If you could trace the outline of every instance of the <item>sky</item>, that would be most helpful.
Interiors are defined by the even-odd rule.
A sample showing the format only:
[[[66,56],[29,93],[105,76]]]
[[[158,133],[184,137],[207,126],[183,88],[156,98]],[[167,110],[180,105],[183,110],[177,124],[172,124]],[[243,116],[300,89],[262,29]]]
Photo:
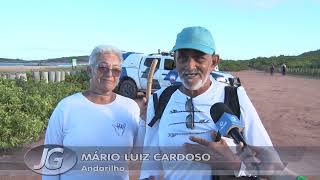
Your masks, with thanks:
[[[124,51],[133,51],[147,53],[155,53],[159,49],[169,51],[174,45],[176,36],[184,27],[193,26],[203,26],[210,30],[214,38],[216,46],[216,52],[223,59],[232,59],[236,60],[285,55],[298,55],[305,52],[320,49],[320,0],[50,0],[30,0],[26,1],[18,0],[2,0],[0,7],[0,58],[7,58],[33,60],[84,55],[89,55],[94,47],[101,44],[107,44],[115,46]]]

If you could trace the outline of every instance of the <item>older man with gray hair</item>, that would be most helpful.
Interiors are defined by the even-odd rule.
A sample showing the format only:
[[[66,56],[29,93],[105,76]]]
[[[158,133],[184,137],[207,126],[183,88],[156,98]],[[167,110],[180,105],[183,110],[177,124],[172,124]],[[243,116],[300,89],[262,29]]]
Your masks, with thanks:
[[[134,100],[124,97],[113,92],[119,81],[121,72],[122,54],[118,48],[111,46],[96,46],[93,50],[90,56],[88,70],[90,74],[90,86],[88,90],[71,95],[60,101],[52,114],[49,122],[45,137],[45,145],[51,144],[69,147],[87,147],[89,151],[95,152],[95,147],[133,147],[137,140],[138,132],[140,110],[138,105]],[[79,180],[122,179],[130,179],[127,171],[115,175],[110,172],[83,172],[81,168],[75,168],[64,174],[52,176],[43,176],[43,179]]]
[[[158,154],[172,150],[168,153],[174,154],[178,154],[190,149],[190,144],[194,145],[194,138],[200,138],[208,141],[217,140],[215,134],[211,134],[218,131],[218,127],[212,119],[210,110],[213,105],[225,101],[225,88],[227,85],[210,78],[210,74],[220,62],[219,56],[216,52],[215,43],[210,31],[203,27],[195,26],[185,28],[177,35],[176,42],[173,49],[176,66],[182,85],[176,87],[175,91],[171,92],[170,96],[165,93],[165,88],[158,90],[156,95],[148,100],[147,116],[146,120],[147,124],[144,145],[144,152]],[[224,138],[224,136],[222,141],[214,142],[217,148],[210,160],[211,164],[205,164],[198,161],[167,159],[163,159],[150,162],[143,161],[141,171],[140,179],[150,179],[159,178],[162,173],[165,180],[173,180],[177,179],[192,180],[211,180],[213,175],[221,175],[220,170],[229,174],[239,176],[244,175],[245,171],[245,166],[232,150],[236,146],[231,138]],[[271,140],[243,87],[238,87],[236,91],[238,98],[240,113],[240,120],[246,126],[242,132],[247,144],[255,146],[272,146]],[[153,102],[158,100],[159,105],[163,94],[169,97],[162,116],[156,116],[157,112],[154,107]]]

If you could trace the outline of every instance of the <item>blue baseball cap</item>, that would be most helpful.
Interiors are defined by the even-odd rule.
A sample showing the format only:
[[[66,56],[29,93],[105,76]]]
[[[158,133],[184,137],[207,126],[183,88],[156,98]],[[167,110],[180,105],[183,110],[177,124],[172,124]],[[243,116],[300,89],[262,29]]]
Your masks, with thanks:
[[[194,49],[211,55],[215,53],[215,44],[212,36],[209,30],[205,29],[207,28],[196,26],[198,27],[187,27],[182,30],[177,36],[175,45],[171,51],[172,52],[173,52],[180,49]]]

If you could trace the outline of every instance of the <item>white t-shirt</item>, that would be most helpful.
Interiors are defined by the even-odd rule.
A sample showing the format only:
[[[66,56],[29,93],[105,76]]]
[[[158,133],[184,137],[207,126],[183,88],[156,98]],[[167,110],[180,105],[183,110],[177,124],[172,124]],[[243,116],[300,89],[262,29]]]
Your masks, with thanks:
[[[133,147],[137,138],[139,122],[140,110],[136,102],[130,99],[117,94],[115,100],[108,104],[103,105],[94,103],[89,100],[81,93],[76,93],[60,101],[51,116],[46,133],[45,140],[45,144],[56,144],[68,147],[86,147],[92,151],[94,147]],[[74,172],[70,171],[58,176],[43,176],[44,180],[54,179],[57,180],[62,180],[87,179],[93,180],[112,179],[129,179],[128,172],[125,172],[119,176],[111,176],[106,172],[102,173]]]
[[[152,128],[147,125],[144,144],[146,152],[148,151],[148,147],[158,147],[158,152],[165,152],[163,148],[173,146],[177,147],[181,146],[185,143],[194,143],[189,140],[189,136],[194,136],[201,137],[208,140],[212,140],[211,135],[212,130],[218,131],[210,115],[210,109],[212,105],[218,102],[224,102],[224,88],[226,84],[212,80],[212,84],[208,90],[199,96],[193,98],[193,104],[196,111],[202,111],[200,112],[195,112],[195,129],[188,129],[186,126],[186,117],[190,112],[182,112],[174,113],[174,111],[185,111],[185,105],[188,97],[179,90],[175,91],[172,95],[168,103],[160,121],[156,122]],[[151,169],[148,163],[143,161],[140,179],[146,178],[152,175],[158,176],[162,169],[163,169],[165,180],[182,179],[212,179],[208,172],[211,172],[211,168],[206,164],[189,161],[177,162],[169,167],[167,161],[161,161],[163,162],[153,163]],[[244,137],[248,145],[263,146],[272,146],[272,143],[255,109],[247,95],[243,87],[239,87],[237,91],[239,99],[241,114],[240,120],[243,121],[245,128],[243,132]],[[147,112],[147,124],[150,122],[154,115],[154,111],[152,98],[150,97]],[[235,146],[232,139],[225,138],[229,146]],[[164,89],[162,89],[157,92],[158,96],[162,93]]]

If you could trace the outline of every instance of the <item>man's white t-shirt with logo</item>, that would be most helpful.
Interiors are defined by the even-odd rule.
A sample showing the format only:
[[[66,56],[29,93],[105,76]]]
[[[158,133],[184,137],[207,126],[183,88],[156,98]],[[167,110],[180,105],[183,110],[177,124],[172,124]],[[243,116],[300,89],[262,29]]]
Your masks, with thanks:
[[[167,147],[182,147],[186,143],[194,143],[189,140],[189,136],[196,136],[212,141],[211,134],[212,130],[218,131],[210,115],[210,109],[212,105],[218,102],[224,102],[224,90],[225,84],[212,80],[210,88],[202,94],[193,98],[193,103],[195,110],[194,116],[195,128],[189,130],[186,126],[186,118],[190,112],[182,112],[187,110],[185,106],[188,97],[179,90],[176,90],[172,95],[160,120],[158,120],[152,128],[147,125],[145,134],[144,145],[145,150],[144,153],[150,153],[147,151],[153,151],[165,152]],[[198,179],[211,179],[211,166],[202,163],[189,161],[177,161],[174,163],[167,161],[158,161],[151,164],[145,161],[142,164],[140,179],[143,179],[153,175],[158,176],[163,169],[164,179],[168,180],[181,179],[191,179],[189,180]],[[242,121],[245,127],[243,134],[247,144],[258,146],[272,146],[272,143],[255,109],[245,91],[243,87],[239,87],[237,91],[239,99],[241,114],[240,120]],[[154,110],[152,96],[149,100],[147,112],[147,124],[151,121],[154,115]],[[232,139],[225,138],[229,146],[235,146]],[[161,94],[164,89],[162,89],[155,93]]]
[[[53,144],[62,145],[68,147],[87,147],[93,155],[94,151],[94,147],[133,147],[138,139],[138,133],[140,110],[136,102],[131,99],[118,95],[116,95],[116,99],[111,103],[103,105],[94,103],[90,101],[81,93],[77,93],[61,100],[51,115],[46,133],[45,140],[45,144]],[[64,180],[87,179],[91,180],[114,179],[129,179],[128,172],[120,173],[120,175],[112,176],[107,172],[82,172],[80,171],[72,172],[72,170],[64,174],[57,176],[43,176],[43,180],[55,179]]]

